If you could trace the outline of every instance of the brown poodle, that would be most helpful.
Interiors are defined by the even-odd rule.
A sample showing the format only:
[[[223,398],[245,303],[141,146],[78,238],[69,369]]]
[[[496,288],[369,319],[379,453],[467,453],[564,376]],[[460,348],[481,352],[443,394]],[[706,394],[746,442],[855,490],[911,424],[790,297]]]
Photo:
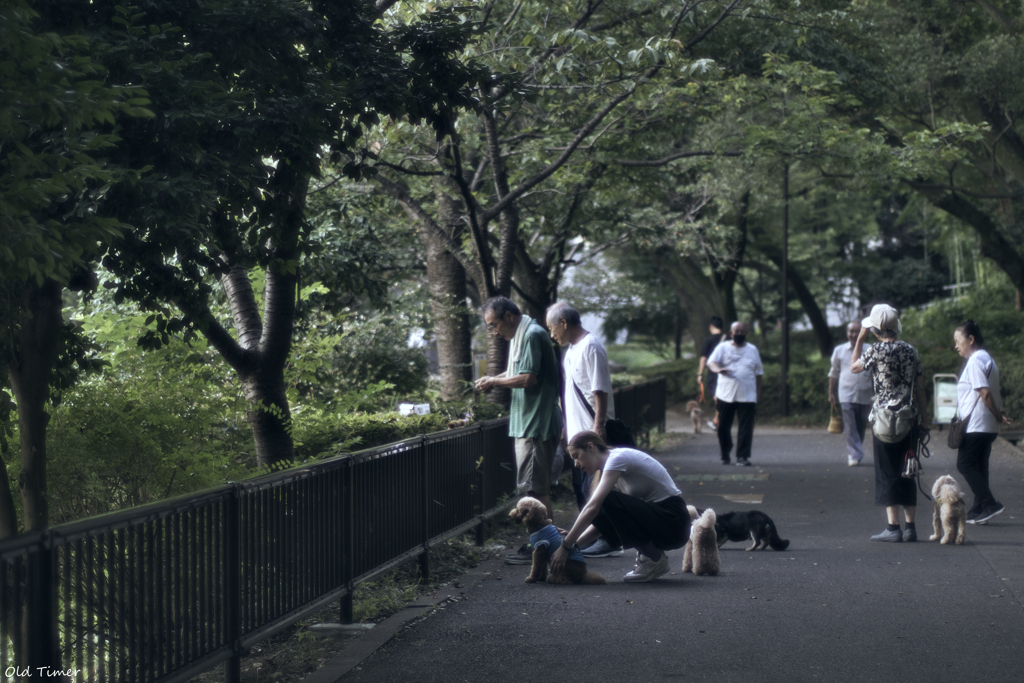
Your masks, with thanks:
[[[563,570],[549,575],[548,570],[550,555],[561,545],[561,538],[557,529],[546,516],[546,509],[543,503],[533,497],[522,497],[511,511],[509,517],[515,521],[523,523],[531,535],[530,542],[534,550],[530,575],[524,580],[528,583],[546,582],[557,584],[606,584],[605,580],[600,574],[587,570],[585,560],[576,552],[576,558],[570,557],[565,564]]]

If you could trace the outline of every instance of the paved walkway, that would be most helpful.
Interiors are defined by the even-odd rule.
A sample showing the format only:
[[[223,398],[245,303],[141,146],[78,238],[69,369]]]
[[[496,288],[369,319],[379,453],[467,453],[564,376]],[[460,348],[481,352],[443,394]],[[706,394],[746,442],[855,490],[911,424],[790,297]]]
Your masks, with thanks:
[[[874,478],[869,452],[864,466],[847,468],[842,436],[827,435],[824,426],[818,430],[756,428],[751,468],[725,467],[719,463],[715,434],[684,435],[682,445],[658,457],[678,480],[687,502],[719,511],[757,509],[768,513],[791,544],[787,551],[745,552],[742,544],[727,544],[722,551],[722,574],[712,578],[680,573],[682,550],[670,552],[671,574],[652,584],[624,584],[620,579],[632,566],[632,556],[591,560],[590,566],[610,579],[607,587],[525,585],[526,568],[487,562],[464,580],[464,588],[426,617],[401,630],[383,647],[353,668],[323,669],[318,680],[369,681],[692,681],[696,682],[805,681],[853,682],[1020,681],[1024,676],[1024,456],[1005,441],[997,441],[991,465],[993,490],[1007,511],[985,526],[968,526],[966,547],[928,543],[932,507],[922,496],[918,529],[923,542],[896,544],[869,542],[868,537],[884,528],[884,510],[873,506]],[[926,488],[941,474],[955,473],[955,454],[944,446],[944,435],[936,434],[932,458],[924,463]],[[669,428],[690,422],[670,415]]]

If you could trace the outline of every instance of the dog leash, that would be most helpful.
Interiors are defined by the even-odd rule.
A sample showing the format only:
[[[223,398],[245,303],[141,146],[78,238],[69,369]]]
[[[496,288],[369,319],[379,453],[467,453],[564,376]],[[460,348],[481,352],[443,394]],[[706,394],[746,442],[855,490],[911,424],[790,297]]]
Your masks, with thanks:
[[[915,478],[917,482],[917,487],[924,497],[930,502],[935,500],[922,488],[920,473],[924,470],[920,463],[920,457],[930,458],[930,452],[928,445],[930,438],[930,429],[921,425],[913,427],[917,430],[917,453],[912,446],[906,456],[906,460],[913,459],[917,461]]]
[[[700,388],[699,401],[701,404],[705,403],[705,388],[703,379],[700,379],[699,384]]]

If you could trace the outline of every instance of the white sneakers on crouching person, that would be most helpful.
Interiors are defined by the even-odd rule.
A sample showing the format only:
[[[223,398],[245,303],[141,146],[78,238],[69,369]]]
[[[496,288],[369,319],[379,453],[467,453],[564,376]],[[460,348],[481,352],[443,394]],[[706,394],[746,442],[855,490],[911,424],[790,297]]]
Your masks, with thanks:
[[[638,552],[635,566],[633,570],[625,575],[623,579],[626,582],[650,582],[668,573],[669,567],[667,553],[663,552],[660,560],[656,561]]]

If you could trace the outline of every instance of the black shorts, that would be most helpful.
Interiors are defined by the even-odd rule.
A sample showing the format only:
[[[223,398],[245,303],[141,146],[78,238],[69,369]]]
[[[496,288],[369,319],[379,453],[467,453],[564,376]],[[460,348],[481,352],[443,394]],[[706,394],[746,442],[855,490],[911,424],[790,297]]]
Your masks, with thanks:
[[[912,448],[914,429],[899,443],[885,443],[873,435],[874,457],[874,464],[876,480],[876,506],[917,506],[917,487],[916,480],[902,477],[906,454]]]

